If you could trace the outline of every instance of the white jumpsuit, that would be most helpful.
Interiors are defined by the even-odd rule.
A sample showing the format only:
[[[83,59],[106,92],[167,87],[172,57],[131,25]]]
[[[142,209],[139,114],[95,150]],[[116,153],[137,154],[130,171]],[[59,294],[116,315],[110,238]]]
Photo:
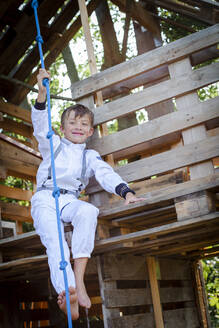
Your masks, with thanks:
[[[48,189],[36,192],[32,198],[31,203],[31,212],[34,222],[34,226],[41,239],[42,243],[46,248],[52,283],[58,294],[65,289],[64,284],[63,273],[59,268],[61,259],[56,216],[55,200],[52,195],[52,191]],[[99,211],[95,206],[86,202],[78,200],[73,194],[66,193],[60,195],[59,199],[60,217],[63,222],[71,222],[74,228],[72,240],[72,248],[73,258],[89,257],[93,249],[97,219]],[[75,144],[64,138],[61,141],[60,137],[54,134],[53,139],[54,152],[61,142],[61,150],[55,160],[57,186],[70,191],[77,191],[81,183],[82,160],[85,144]],[[48,115],[47,110],[38,110],[32,107],[32,119],[34,131],[34,135],[39,143],[38,147],[43,159],[39,167],[37,174],[37,188],[44,186],[49,188],[53,187],[53,183],[52,178],[48,180],[48,171],[51,164],[49,140],[47,137],[48,129]],[[115,193],[115,187],[124,182],[119,175],[115,173],[111,167],[101,159],[100,154],[93,150],[86,150],[86,167],[85,180],[83,187],[87,185],[90,177],[94,175],[96,179],[105,190],[111,193]],[[68,279],[68,285],[75,287],[75,277],[70,262],[70,252],[64,237],[64,229],[62,223],[62,235],[65,257],[68,264],[66,268]]]

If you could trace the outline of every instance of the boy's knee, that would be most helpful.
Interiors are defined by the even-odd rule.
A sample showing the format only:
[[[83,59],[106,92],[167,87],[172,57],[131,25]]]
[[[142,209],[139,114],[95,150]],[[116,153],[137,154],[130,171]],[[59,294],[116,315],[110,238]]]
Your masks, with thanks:
[[[81,207],[81,211],[87,216],[95,216],[97,217],[99,213],[99,209],[97,208],[93,205],[89,203],[84,202],[83,206]]]

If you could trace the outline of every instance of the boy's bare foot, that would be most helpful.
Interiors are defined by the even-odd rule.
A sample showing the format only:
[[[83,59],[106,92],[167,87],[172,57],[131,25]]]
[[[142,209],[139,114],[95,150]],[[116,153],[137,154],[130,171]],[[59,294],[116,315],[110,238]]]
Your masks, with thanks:
[[[84,284],[85,283],[81,281],[81,282],[77,284],[76,288],[77,292],[78,300],[80,306],[84,307],[89,309],[91,306],[91,301],[88,295],[87,294],[86,289]]]
[[[69,287],[69,292],[70,304],[71,314],[72,320],[77,320],[79,316],[79,310],[77,293],[75,288],[71,287]],[[67,316],[67,307],[65,291],[62,291],[58,296],[58,300],[57,302],[59,306],[59,307]]]

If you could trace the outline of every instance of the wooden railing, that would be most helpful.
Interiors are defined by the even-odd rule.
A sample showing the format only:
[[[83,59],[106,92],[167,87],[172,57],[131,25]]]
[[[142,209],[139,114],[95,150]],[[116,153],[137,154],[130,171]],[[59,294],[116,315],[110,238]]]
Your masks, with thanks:
[[[99,151],[102,156],[112,154],[115,162],[138,155],[135,161],[122,166],[115,166],[115,171],[119,173],[140,194],[145,194],[146,199],[145,204],[130,205],[127,210],[123,205],[113,204],[112,198],[105,194],[99,185],[93,181],[87,188],[87,192],[90,196],[90,201],[101,207],[100,223],[111,224],[111,228],[120,226],[124,228],[120,233],[132,232],[147,226],[146,220],[133,220],[130,228],[128,224],[128,215],[134,217],[133,213],[146,212],[159,205],[164,210],[166,206],[175,205],[175,222],[196,217],[201,217],[215,211],[218,205],[211,190],[218,186],[218,173],[215,171],[218,165],[219,147],[218,125],[219,121],[219,97],[200,102],[196,91],[217,82],[219,78],[219,64],[216,62],[198,67],[192,67],[191,58],[198,52],[204,51],[208,47],[216,47],[219,40],[219,24],[207,29],[146,53],[131,60],[108,69],[72,86],[72,90],[75,100],[93,107],[96,126],[127,115],[143,108],[150,110],[150,106],[162,105],[164,101],[171,100],[175,102],[175,111],[139,125],[128,128],[100,138],[97,132],[90,142],[89,146]],[[95,107],[93,100],[96,92],[110,90],[115,90],[117,85],[125,84],[125,80],[131,80],[154,70],[158,70],[167,67],[169,74],[164,79],[153,81],[153,84],[115,100],[110,98],[110,94],[108,91],[108,101],[99,107]],[[164,182],[155,193],[148,183],[154,177],[159,186],[160,177],[170,173],[175,174],[179,169],[184,173],[180,181],[173,182],[173,186],[168,189]],[[163,224],[171,223],[174,219],[170,214],[169,220],[164,216]],[[100,233],[101,237],[106,238],[111,235],[107,233]],[[150,217],[149,213],[143,217]],[[140,86],[134,83],[133,87]],[[166,193],[170,192],[171,198]],[[165,203],[168,197],[169,202]],[[179,188],[178,183],[182,184]],[[139,182],[141,186],[139,191]]]

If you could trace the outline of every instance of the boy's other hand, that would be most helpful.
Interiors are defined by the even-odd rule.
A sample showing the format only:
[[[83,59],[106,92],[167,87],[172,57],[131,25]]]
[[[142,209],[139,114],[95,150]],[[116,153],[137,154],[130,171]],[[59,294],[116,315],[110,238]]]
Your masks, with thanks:
[[[46,101],[46,88],[43,84],[43,80],[46,78],[50,79],[50,73],[44,69],[40,68],[37,76],[38,88],[38,94],[37,101],[41,103]]]
[[[125,205],[129,205],[127,204],[138,202],[147,200],[145,198],[137,197],[133,194],[133,193],[129,192],[126,194]]]

